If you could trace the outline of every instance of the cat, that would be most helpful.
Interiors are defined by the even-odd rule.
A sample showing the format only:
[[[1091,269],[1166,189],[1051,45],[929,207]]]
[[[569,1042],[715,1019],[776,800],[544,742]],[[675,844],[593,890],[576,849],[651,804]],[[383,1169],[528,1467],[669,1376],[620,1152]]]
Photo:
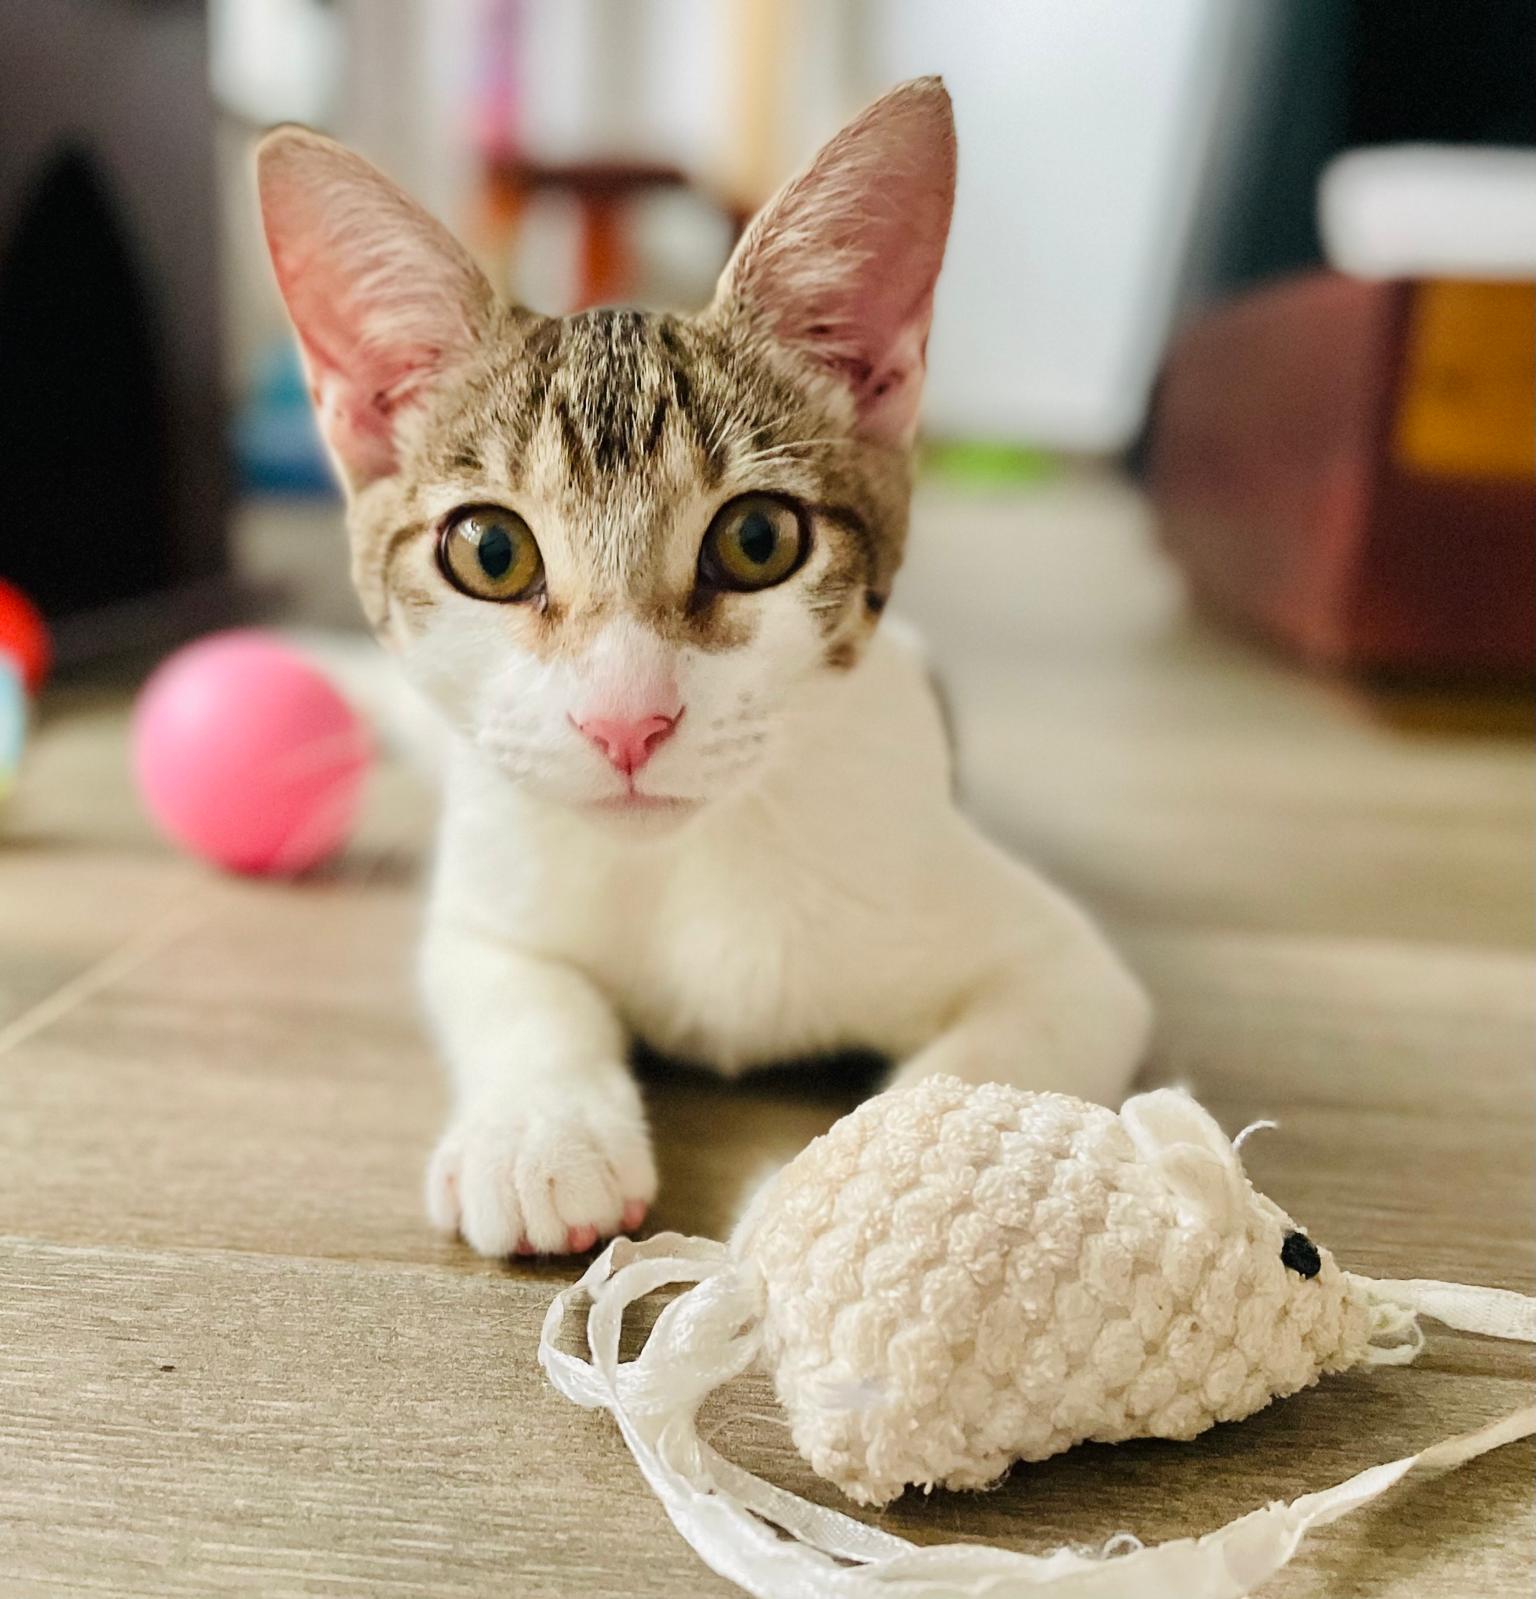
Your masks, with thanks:
[[[346,491],[354,583],[373,631],[454,731],[421,964],[427,1014],[452,1078],[455,1106],[426,1176],[429,1217],[485,1255],[576,1252],[641,1223],[658,1187],[647,1123],[628,1061],[633,1040],[727,1073],[855,1046],[891,1057],[897,1083],[940,1072],[1116,1101],[1142,1057],[1151,1015],[1144,993],[1084,913],[982,837],[952,803],[948,741],[920,647],[885,611],[907,532],[912,452],[931,309],[953,207],[956,143],[949,97],[938,78],[899,85],[835,136],[744,232],[707,310],[690,317],[611,308],[554,318],[503,302],[452,236],[361,157],[307,129],[277,128],[258,147],[258,188],[275,275],[297,331],[319,424]]]

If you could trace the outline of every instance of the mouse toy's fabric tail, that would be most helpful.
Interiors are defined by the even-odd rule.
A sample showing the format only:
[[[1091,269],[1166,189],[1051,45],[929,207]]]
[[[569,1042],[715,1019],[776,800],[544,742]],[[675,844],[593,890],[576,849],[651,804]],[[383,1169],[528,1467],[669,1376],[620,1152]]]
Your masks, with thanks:
[[[679,1531],[710,1567],[760,1599],[994,1599],[1044,1591],[1082,1599],[1243,1599],[1289,1562],[1308,1532],[1351,1513],[1413,1474],[1444,1471],[1536,1431],[1536,1405],[1409,1456],[1369,1468],[1320,1492],[1262,1507],[1204,1536],[1145,1547],[1124,1534],[1096,1554],[1064,1548],[1042,1556],[972,1545],[922,1546],[778,1489],[729,1462],[699,1436],[695,1415],[709,1393],[760,1362],[766,1288],[753,1262],[712,1241],[665,1234],[643,1243],[617,1239],[576,1284],[556,1296],[545,1321],[539,1356],[554,1386],[579,1405],[610,1410],[642,1471]],[[1536,1299],[1504,1291],[1427,1281],[1398,1282],[1351,1278],[1372,1312],[1371,1364],[1403,1363],[1422,1347],[1418,1316],[1487,1336],[1536,1342]],[[694,1285],[664,1307],[637,1357],[622,1363],[618,1351],[625,1312],[635,1301],[677,1282]],[[559,1347],[567,1312],[582,1295],[589,1299],[586,1359]],[[828,1395],[829,1405],[854,1403],[848,1395]]]

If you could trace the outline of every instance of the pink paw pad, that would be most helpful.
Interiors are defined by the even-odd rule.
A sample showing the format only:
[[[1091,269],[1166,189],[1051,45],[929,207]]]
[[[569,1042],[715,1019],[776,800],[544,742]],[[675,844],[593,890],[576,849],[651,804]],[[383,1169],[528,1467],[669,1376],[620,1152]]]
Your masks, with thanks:
[[[596,1227],[591,1225],[569,1227],[566,1241],[568,1253],[577,1254],[588,1252],[597,1243],[598,1231]]]
[[[640,1227],[646,1218],[648,1206],[644,1200],[629,1200],[625,1205],[622,1213],[620,1226],[622,1231],[630,1232]]]

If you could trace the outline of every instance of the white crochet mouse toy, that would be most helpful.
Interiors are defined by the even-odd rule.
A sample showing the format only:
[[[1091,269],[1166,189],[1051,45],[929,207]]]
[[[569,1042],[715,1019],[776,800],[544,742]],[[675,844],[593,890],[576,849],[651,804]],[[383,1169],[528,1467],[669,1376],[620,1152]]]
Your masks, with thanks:
[[[710,1564],[755,1594],[1003,1594],[1054,1585],[1074,1594],[1241,1596],[1288,1559],[1307,1527],[1348,1511],[1417,1465],[1450,1464],[1536,1429],[1536,1409],[1290,1505],[1271,1506],[1204,1538],[1105,1558],[1063,1549],[1046,1558],[978,1548],[922,1548],[782,1493],[732,1466],[698,1438],[692,1417],[708,1391],[759,1361],[771,1374],[797,1446],[815,1470],[861,1504],[884,1504],[909,1487],[982,1488],[1019,1460],[1038,1461],[1086,1440],[1186,1439],[1356,1364],[1406,1363],[1422,1344],[1416,1312],[1479,1331],[1536,1341],[1536,1302],[1508,1292],[1429,1283],[1378,1283],[1346,1273],[1246,1178],[1235,1147],[1189,1095],[1168,1089],[1130,1099],[1119,1114],[1068,1097],[938,1078],[871,1099],[800,1153],[758,1196],[727,1247],[668,1234],[638,1246],[621,1239],[551,1309],[540,1354],[553,1381],[574,1400],[611,1409],[674,1521]],[[639,1359],[621,1367],[616,1352],[624,1307],[666,1281],[700,1281],[663,1311]],[[568,1298],[579,1289],[592,1297],[590,1364],[561,1352],[554,1343]]]

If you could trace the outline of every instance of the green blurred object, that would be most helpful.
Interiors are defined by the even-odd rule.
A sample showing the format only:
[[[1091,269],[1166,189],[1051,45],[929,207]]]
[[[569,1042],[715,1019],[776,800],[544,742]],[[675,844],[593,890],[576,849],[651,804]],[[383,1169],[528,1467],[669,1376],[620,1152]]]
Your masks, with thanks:
[[[1053,479],[1061,470],[1061,460],[1049,451],[1025,445],[976,441],[928,443],[923,452],[922,467],[925,473],[944,476],[954,482],[975,487],[1011,487],[1041,483]]]

